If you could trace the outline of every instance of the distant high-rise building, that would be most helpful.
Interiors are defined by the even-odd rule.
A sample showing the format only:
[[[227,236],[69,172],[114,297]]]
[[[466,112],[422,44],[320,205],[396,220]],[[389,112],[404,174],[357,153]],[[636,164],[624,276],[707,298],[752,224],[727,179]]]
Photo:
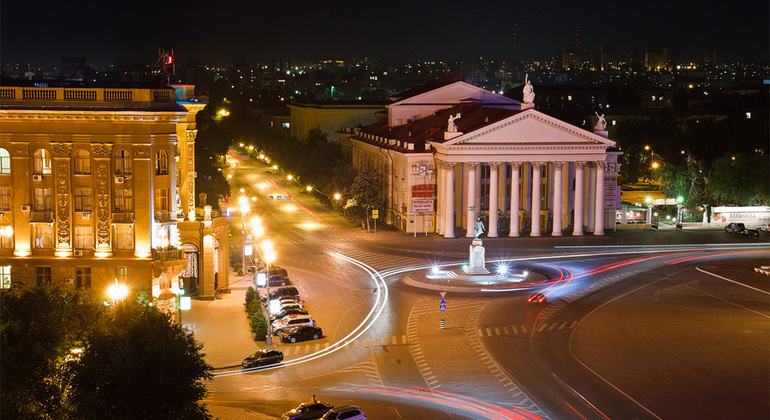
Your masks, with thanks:
[[[86,57],[74,57],[62,56],[62,76],[65,80],[82,81],[85,73],[88,68]]]
[[[645,47],[644,66],[647,71],[662,71],[670,69],[669,54],[668,49],[657,47]]]
[[[581,65],[581,54],[580,50],[577,46],[573,45],[569,46],[563,48],[561,55],[561,68],[573,70],[580,69]]]
[[[707,51],[704,55],[704,63],[717,64],[717,52],[715,51]]]
[[[618,50],[613,46],[602,46],[600,49],[600,70],[616,69],[618,66]]]

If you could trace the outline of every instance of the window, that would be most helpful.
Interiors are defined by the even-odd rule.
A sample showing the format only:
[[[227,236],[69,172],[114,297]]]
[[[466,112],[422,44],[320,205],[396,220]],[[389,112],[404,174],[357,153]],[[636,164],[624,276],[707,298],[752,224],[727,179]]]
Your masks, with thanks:
[[[0,288],[5,289],[9,289],[11,286],[11,266],[9,265],[7,266],[0,266]]]
[[[53,211],[52,190],[48,188],[35,188],[34,193],[34,211]]]
[[[128,267],[116,267],[116,278],[119,284],[128,285],[129,283],[129,272]]]
[[[74,212],[92,212],[92,190],[89,188],[76,188],[74,195]]]
[[[129,153],[125,150],[118,150],[115,154],[115,171],[117,175],[131,174],[131,158]]]
[[[45,226],[35,226],[35,247],[39,249],[52,249],[52,228],[49,224]]]
[[[132,194],[131,190],[127,189],[114,190],[114,211],[117,213],[131,213],[133,208],[132,203]]]
[[[91,267],[76,267],[76,285],[77,289],[91,289]]]
[[[130,226],[119,225],[115,225],[116,233],[116,249],[133,249],[133,228]]]
[[[51,174],[51,158],[50,154],[47,150],[43,149],[37,149],[34,154],[34,174],[40,175],[45,174]]]
[[[75,229],[75,249],[93,249],[93,231],[91,226],[76,226]]]
[[[49,284],[51,283],[51,266],[36,266],[36,275],[35,279],[36,285]]]
[[[11,211],[11,188],[0,188],[0,211]]]
[[[11,174],[11,162],[10,155],[6,149],[0,147],[0,174]]]
[[[169,190],[166,188],[155,189],[155,208],[156,212],[169,212],[169,198],[168,196]]]
[[[4,235],[0,235],[0,248],[7,249],[9,249],[13,248],[13,235],[9,236]],[[1,229],[4,226],[0,226]],[[6,226],[9,227],[11,226]]]
[[[91,166],[90,153],[87,151],[82,149],[75,152],[74,161],[74,173],[77,175],[91,175]]]
[[[156,160],[155,158],[156,166],[156,175],[168,175],[168,156],[166,152],[161,150],[156,153]]]

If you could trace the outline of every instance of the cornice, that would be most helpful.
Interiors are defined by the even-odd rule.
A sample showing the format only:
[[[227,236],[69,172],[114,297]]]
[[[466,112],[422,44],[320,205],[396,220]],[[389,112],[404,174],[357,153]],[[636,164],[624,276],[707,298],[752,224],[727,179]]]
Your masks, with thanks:
[[[13,121],[86,121],[90,122],[97,121],[140,122],[179,122],[186,113],[172,112],[162,112],[104,111],[63,111],[15,110],[9,110],[5,109],[0,111],[0,120]]]

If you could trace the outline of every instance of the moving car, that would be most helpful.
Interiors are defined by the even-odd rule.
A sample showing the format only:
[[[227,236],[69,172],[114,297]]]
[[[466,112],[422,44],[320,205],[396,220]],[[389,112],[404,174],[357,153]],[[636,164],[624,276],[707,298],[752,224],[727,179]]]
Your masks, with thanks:
[[[282,342],[294,343],[300,341],[322,338],[323,334],[321,328],[313,326],[300,326],[298,327],[290,328],[283,330],[278,334]]]
[[[256,366],[262,366],[280,363],[283,359],[283,353],[279,351],[275,350],[259,350],[254,353],[246,358],[242,361],[242,365],[244,368],[248,368]]]
[[[281,419],[286,420],[297,420],[301,419],[304,420],[319,419],[327,412],[333,408],[333,406],[316,400],[302,403],[294,409],[286,412],[281,415]]]
[[[361,408],[353,406],[347,405],[334,408],[326,413],[321,419],[328,420],[366,420],[366,414]]]
[[[272,325],[274,330],[275,334],[280,334],[280,332],[288,328],[296,327],[301,326],[315,326],[315,322],[310,315],[288,315],[280,319],[273,321]]]
[[[738,223],[732,222],[734,223],[729,223],[725,228],[725,232],[734,233],[738,233],[746,229],[744,223]]]
[[[526,302],[533,303],[546,303],[547,301],[547,296],[542,293],[538,292],[539,293],[535,293],[528,298]]]
[[[759,230],[754,228],[748,228],[741,231],[740,230],[740,234],[743,236],[748,236],[754,238],[758,238],[759,236]]]

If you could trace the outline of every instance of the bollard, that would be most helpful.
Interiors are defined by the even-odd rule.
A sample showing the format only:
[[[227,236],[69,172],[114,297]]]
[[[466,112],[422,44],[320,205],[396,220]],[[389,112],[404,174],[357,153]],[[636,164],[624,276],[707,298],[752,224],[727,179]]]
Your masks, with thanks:
[[[445,329],[445,319],[441,319],[440,327],[441,329]]]

